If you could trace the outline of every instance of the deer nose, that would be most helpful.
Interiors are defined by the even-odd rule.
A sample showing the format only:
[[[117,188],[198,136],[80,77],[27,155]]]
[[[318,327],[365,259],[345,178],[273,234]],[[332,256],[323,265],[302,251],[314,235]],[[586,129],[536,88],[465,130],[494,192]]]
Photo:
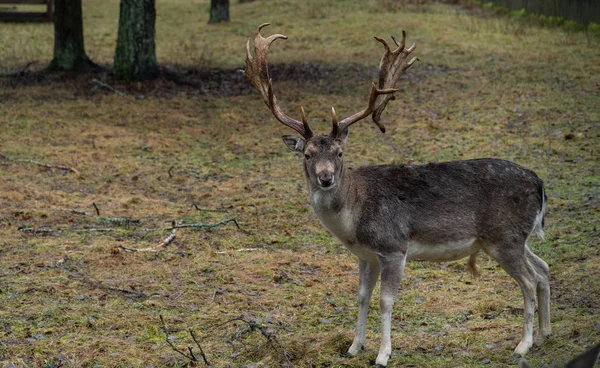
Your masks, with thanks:
[[[324,172],[319,173],[317,178],[318,180],[318,184],[322,187],[330,187],[333,183],[334,182],[334,178],[333,173],[332,173],[328,171],[324,171]]]

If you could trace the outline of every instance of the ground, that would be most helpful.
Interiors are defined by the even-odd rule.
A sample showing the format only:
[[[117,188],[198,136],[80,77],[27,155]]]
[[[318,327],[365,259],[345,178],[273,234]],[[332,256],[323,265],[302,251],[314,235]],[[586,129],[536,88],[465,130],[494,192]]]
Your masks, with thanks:
[[[527,356],[533,367],[561,363],[600,340],[600,253],[599,243],[600,41],[595,34],[545,27],[508,16],[497,16],[473,6],[382,0],[333,2],[301,1],[231,3],[231,24],[208,25],[208,1],[157,1],[157,54],[163,75],[155,82],[122,84],[105,72],[91,74],[43,73],[53,54],[51,24],[0,24],[0,246],[0,367],[115,366],[130,367],[204,365],[198,344],[212,366],[365,367],[376,356],[380,331],[377,297],[372,302],[365,353],[354,358],[340,357],[351,343],[356,316],[357,266],[355,258],[327,233],[309,206],[299,155],[287,150],[279,136],[291,132],[276,121],[238,71],[244,67],[245,41],[260,23],[273,22],[263,33],[283,33],[290,38],[274,42],[270,60],[275,92],[285,112],[297,118],[303,105],[315,131],[329,130],[331,105],[342,118],[363,108],[383,49],[372,37],[399,36],[403,28],[418,46],[414,54],[420,59],[403,78],[396,100],[384,111],[385,135],[369,121],[354,124],[344,154],[350,165],[428,162],[498,156],[535,170],[544,181],[549,197],[544,240],[533,240],[530,247],[551,266],[553,337]],[[391,366],[445,367],[517,365],[511,353],[521,337],[522,296],[515,282],[487,256],[480,255],[480,279],[469,276],[465,261],[450,263],[410,262],[393,313]],[[85,49],[92,60],[110,69],[116,43],[118,0],[84,0]],[[158,253],[123,251],[154,246],[169,236],[172,222],[199,226],[177,229],[175,239]],[[229,219],[238,221],[212,227],[202,227]],[[190,364],[189,346],[198,361]],[[41,166],[30,161],[74,169]]]

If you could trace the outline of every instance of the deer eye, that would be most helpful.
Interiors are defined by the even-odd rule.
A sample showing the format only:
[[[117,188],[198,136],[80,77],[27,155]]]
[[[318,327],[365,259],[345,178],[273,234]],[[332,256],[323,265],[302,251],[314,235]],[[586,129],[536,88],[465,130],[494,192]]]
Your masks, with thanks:
[[[311,156],[309,154],[305,154],[304,156],[306,160],[310,160]]]
[[[339,158],[342,158],[343,154],[342,152],[339,152],[338,155]]]

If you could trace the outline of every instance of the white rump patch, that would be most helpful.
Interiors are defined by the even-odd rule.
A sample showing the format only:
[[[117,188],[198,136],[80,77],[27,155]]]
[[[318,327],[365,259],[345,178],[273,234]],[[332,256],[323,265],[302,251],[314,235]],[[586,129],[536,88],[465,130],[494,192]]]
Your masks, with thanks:
[[[530,234],[530,237],[533,233],[534,234],[538,236],[542,239],[544,238],[543,224],[543,220],[545,215],[546,207],[545,195],[545,191],[543,191],[542,194],[542,206],[535,219],[533,228]]]

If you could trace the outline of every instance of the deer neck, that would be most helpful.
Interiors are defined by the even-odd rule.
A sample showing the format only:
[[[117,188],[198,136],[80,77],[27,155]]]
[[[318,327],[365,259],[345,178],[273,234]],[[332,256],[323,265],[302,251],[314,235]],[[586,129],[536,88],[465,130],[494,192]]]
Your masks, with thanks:
[[[329,190],[325,190],[307,180],[308,184],[310,203],[318,217],[328,230],[346,246],[350,246],[356,242],[356,226],[355,211],[351,211],[355,203],[355,196],[353,196],[352,176],[344,168],[336,185]]]

